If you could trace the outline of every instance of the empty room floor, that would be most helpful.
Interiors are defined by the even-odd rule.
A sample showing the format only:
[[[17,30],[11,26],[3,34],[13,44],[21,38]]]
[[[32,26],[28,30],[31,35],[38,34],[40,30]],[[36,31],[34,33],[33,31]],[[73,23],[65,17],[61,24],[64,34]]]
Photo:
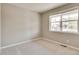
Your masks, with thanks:
[[[79,51],[66,47],[63,47],[53,42],[52,43],[46,40],[40,39],[38,40],[32,41],[28,43],[26,43],[12,47],[6,48],[2,50],[1,55],[60,55],[58,54],[64,55],[68,55],[72,54],[73,55],[78,55],[79,53]]]

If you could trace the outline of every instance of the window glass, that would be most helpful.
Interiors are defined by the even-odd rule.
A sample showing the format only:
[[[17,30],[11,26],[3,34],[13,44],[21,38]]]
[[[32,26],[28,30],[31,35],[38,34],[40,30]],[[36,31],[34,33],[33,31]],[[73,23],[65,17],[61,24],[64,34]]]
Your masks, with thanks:
[[[66,31],[71,32],[77,32],[77,26],[78,28],[77,23],[77,21],[71,21],[69,22],[63,22],[62,25],[62,31],[65,31],[68,32]]]
[[[60,21],[61,17],[60,19],[61,16],[51,16],[50,18],[50,22],[55,22]]]
[[[68,12],[62,15],[62,21],[74,20],[78,20],[78,12],[79,11],[75,10],[71,12]]]
[[[51,23],[51,28],[50,26],[51,30],[56,31],[60,31],[60,22],[55,22],[57,23]]]

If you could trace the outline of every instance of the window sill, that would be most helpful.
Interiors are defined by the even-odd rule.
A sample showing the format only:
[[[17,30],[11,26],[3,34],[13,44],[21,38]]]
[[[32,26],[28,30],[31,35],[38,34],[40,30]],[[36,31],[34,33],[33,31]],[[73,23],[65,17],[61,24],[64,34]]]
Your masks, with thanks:
[[[49,31],[52,32],[59,33],[70,34],[75,34],[79,35],[79,32],[71,32],[59,31]]]

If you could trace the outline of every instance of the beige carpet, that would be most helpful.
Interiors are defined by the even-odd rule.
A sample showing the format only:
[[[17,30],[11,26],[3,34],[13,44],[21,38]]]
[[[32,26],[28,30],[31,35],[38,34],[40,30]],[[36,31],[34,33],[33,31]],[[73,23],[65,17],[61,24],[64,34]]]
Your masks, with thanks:
[[[27,43],[16,46],[8,48],[2,50],[1,54],[4,55],[78,55],[79,53],[79,51],[77,51],[73,49],[67,47],[63,47],[53,42],[54,43],[49,42],[45,40],[39,39],[41,40],[38,40]]]

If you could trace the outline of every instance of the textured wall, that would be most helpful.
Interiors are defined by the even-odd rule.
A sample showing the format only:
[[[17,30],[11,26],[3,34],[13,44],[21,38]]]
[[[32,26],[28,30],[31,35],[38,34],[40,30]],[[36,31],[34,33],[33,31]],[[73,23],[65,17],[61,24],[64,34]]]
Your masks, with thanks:
[[[35,38],[40,36],[40,15],[38,13],[23,9],[19,7],[14,6],[9,4],[2,4],[2,30],[3,28],[2,35],[2,46],[4,46],[12,44],[19,42],[28,40],[32,38]]]

